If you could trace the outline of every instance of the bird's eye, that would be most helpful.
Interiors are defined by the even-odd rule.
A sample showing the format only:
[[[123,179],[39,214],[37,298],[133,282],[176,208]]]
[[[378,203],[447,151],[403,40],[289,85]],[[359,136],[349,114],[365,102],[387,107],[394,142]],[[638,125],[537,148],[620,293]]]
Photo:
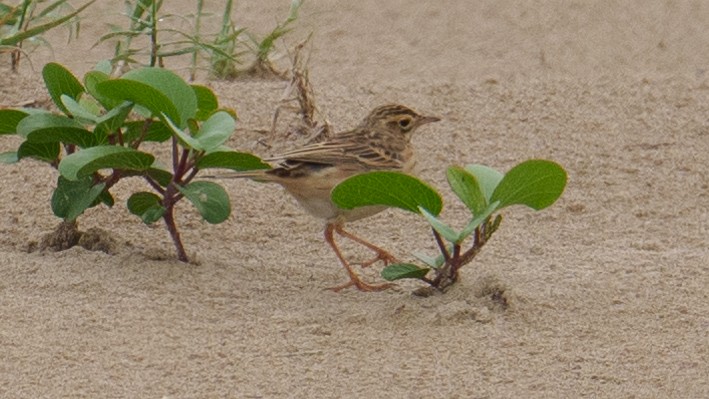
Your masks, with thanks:
[[[409,118],[400,119],[398,123],[400,127],[405,129],[409,127],[411,124],[411,119]]]

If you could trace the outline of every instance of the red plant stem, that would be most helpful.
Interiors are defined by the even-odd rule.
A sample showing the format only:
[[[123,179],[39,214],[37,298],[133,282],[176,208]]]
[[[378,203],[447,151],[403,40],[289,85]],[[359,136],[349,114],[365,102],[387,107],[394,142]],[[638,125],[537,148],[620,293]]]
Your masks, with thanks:
[[[177,168],[174,172],[175,174],[175,181],[179,182],[181,183],[184,175],[187,169],[187,162],[189,157],[190,149],[184,148],[181,155]]]
[[[443,256],[446,263],[450,262],[450,255],[444,243],[442,238],[438,232],[434,229],[432,227],[432,231],[436,242]]]
[[[177,201],[176,196],[177,192],[174,181],[169,184],[165,191],[162,203],[166,210],[163,216],[166,226],[175,246],[178,255],[178,259],[183,262],[188,262],[189,260],[187,255],[174,219],[174,206]]]
[[[152,188],[157,192],[162,195],[164,195],[165,191],[152,177],[145,175],[143,177]]]
[[[167,207],[165,214],[163,216],[166,226],[175,246],[179,260],[183,262],[189,262],[189,259],[186,253],[177,228],[174,218],[174,204]]]
[[[172,138],[172,155],[173,169],[173,173],[176,173],[178,169],[178,154],[177,156],[178,146],[177,139],[175,135],[173,135]]]

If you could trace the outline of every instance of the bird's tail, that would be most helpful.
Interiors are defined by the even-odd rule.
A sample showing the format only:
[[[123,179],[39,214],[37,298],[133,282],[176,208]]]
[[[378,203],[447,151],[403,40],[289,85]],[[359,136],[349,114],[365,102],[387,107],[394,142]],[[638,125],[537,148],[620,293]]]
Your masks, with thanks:
[[[265,175],[266,177],[265,170],[255,170],[253,171],[239,171],[227,172],[219,173],[211,175],[201,175],[200,177],[204,178],[213,179],[234,179],[245,178],[252,179],[257,181],[261,181],[266,180]]]

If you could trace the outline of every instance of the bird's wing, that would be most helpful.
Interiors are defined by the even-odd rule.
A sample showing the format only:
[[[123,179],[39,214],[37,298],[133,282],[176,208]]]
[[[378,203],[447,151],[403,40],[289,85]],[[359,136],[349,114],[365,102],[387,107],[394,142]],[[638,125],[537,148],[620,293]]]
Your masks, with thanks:
[[[403,166],[402,161],[394,157],[392,153],[378,146],[373,146],[361,140],[354,140],[350,137],[344,136],[335,137],[325,142],[317,143],[293,150],[266,160],[277,163],[281,166],[288,168],[303,163],[326,165],[340,165],[344,164],[354,167],[360,167],[365,170],[388,169],[397,169]]]

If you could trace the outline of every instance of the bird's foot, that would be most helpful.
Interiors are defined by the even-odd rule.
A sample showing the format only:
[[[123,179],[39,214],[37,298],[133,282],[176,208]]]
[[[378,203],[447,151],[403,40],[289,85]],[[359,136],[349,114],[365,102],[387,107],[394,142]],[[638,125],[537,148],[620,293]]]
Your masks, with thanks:
[[[395,256],[388,252],[382,249],[380,249],[375,251],[377,256],[367,261],[357,263],[360,267],[365,268],[369,267],[378,262],[383,261],[385,266],[396,263],[401,263]]]

